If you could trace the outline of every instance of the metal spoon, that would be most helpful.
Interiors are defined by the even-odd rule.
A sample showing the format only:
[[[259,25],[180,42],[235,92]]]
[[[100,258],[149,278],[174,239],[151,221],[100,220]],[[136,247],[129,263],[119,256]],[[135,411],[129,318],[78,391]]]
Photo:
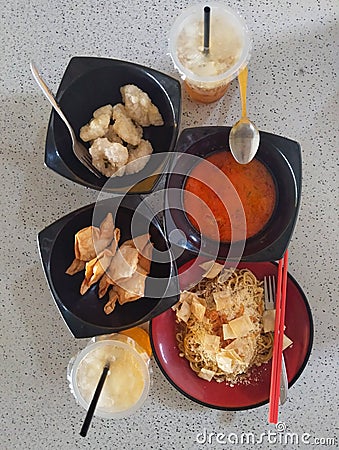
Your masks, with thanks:
[[[260,137],[258,129],[255,126],[247,117],[246,104],[246,92],[247,86],[248,68],[246,67],[238,76],[242,108],[242,114],[241,118],[231,129],[229,137],[229,145],[233,156],[238,163],[243,164],[249,163],[254,157],[259,147]]]

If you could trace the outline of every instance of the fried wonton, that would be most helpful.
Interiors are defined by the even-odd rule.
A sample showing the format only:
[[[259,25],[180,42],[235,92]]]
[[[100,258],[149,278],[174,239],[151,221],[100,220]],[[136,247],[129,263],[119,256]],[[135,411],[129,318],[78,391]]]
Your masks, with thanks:
[[[119,280],[117,285],[114,288],[118,294],[118,301],[120,305],[129,302],[134,301],[144,296],[145,284],[148,273],[139,267],[137,269],[131,277]]]
[[[150,271],[151,260],[152,258],[153,244],[149,241],[150,234],[144,234],[124,242],[112,259],[109,267],[106,273],[101,279],[99,285],[99,297],[103,297],[111,285],[114,285],[109,291],[109,295],[113,295],[110,291],[114,290],[117,295],[117,300],[114,295],[114,306],[116,301],[121,305],[128,302],[134,301],[144,296],[146,278]],[[104,309],[107,315],[112,311],[112,302],[109,301]]]
[[[138,262],[139,256],[138,252],[136,248],[131,246],[124,243],[118,250],[115,255],[111,262],[110,266],[108,270],[108,274],[112,281],[115,282],[122,278],[127,278],[131,277],[136,270]]]
[[[104,307],[104,311],[107,315],[113,312],[114,308],[115,308],[116,302],[118,299],[118,293],[113,289],[115,288],[111,288],[109,291],[109,299],[107,303],[106,303]]]
[[[69,275],[73,275],[76,273],[81,271],[85,268],[86,262],[75,258],[72,263],[65,272]]]
[[[113,217],[111,213],[108,213],[100,225],[100,227],[90,226],[82,229],[76,233],[74,247],[75,258],[70,266],[66,271],[67,274],[72,275],[84,269],[85,265],[83,262],[88,262],[95,258],[99,254],[109,245],[114,243],[116,249],[120,236],[120,230],[114,227]]]
[[[153,244],[149,241],[145,246],[142,251],[142,253],[139,253],[139,259],[138,266],[142,269],[149,274],[151,265],[153,248]]]
[[[112,259],[114,255],[109,248],[102,251],[97,257],[86,263],[85,272],[85,277],[80,288],[80,294],[82,295],[87,292],[87,290],[103,276],[109,266]]]
[[[107,273],[107,271],[106,271],[100,280],[99,284],[98,293],[99,298],[102,298],[107,292],[111,285],[112,286],[114,284],[113,282]]]

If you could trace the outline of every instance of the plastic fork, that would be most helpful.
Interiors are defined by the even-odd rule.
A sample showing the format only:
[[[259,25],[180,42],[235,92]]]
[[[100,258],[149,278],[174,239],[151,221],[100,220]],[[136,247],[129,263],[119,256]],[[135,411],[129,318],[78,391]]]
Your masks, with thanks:
[[[72,143],[72,147],[74,154],[81,163],[97,177],[101,179],[102,174],[93,166],[91,156],[88,151],[86,147],[78,141],[75,134],[73,129],[65,116],[52,93],[42,78],[38,70],[33,61],[31,61],[30,64],[31,71],[35,80],[50,103],[63,121],[67,127],[71,137]]]
[[[270,310],[275,309],[276,283],[274,276],[264,276],[264,293],[265,309]],[[282,405],[286,402],[288,394],[288,380],[286,367],[284,357],[282,354],[282,366],[280,382],[280,404]]]

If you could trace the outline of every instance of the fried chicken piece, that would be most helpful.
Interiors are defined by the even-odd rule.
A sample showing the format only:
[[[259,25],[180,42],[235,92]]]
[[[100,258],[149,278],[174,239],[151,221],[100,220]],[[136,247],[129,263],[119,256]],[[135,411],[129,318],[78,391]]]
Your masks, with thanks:
[[[93,117],[96,118],[97,118],[102,115],[110,115],[108,116],[112,117],[113,106],[110,104],[108,104],[99,108],[93,112]]]
[[[149,160],[153,150],[151,143],[149,141],[141,139],[140,144],[136,147],[128,146],[129,154],[127,164],[125,170],[125,174],[132,174],[137,173],[143,169]]]
[[[129,144],[136,146],[140,143],[143,133],[142,127],[134,123],[132,119],[128,115],[123,104],[118,104],[113,107],[113,113],[112,115],[114,120],[113,129],[118,136],[124,141]]]
[[[108,130],[111,118],[111,114],[103,114],[91,119],[89,123],[80,128],[80,138],[85,142],[91,141],[105,135]]]
[[[96,138],[89,150],[92,157],[92,162],[95,167],[104,175],[108,177],[115,176],[122,176],[125,171],[125,166],[128,160],[129,155],[126,147],[119,143],[114,143],[110,142],[107,138]]]
[[[108,130],[103,138],[104,137],[106,137],[110,142],[115,143],[123,144],[123,140],[117,135],[113,128],[113,125],[109,125]]]
[[[152,102],[148,94],[144,92],[136,86],[129,84],[131,85],[126,85],[120,88],[121,93],[127,114],[132,119],[137,123],[142,126],[148,126],[152,125],[159,126],[163,125],[164,123],[163,119],[158,109]]]

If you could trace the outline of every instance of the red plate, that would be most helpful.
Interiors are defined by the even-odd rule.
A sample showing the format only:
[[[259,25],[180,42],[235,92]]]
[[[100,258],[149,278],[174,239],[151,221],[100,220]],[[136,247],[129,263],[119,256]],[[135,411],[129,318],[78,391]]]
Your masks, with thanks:
[[[231,387],[213,380],[209,382],[198,377],[190,368],[186,359],[179,357],[179,350],[176,343],[175,334],[175,314],[171,309],[151,320],[150,333],[153,352],[158,365],[165,376],[175,388],[187,397],[196,402],[212,408],[226,410],[243,410],[257,407],[268,403],[271,367],[271,362],[252,369],[249,384],[241,384]],[[285,323],[286,327],[286,335],[293,341],[293,345],[285,350],[284,354],[290,388],[299,377],[307,364],[313,343],[313,324],[311,311],[304,293],[292,276],[288,274]],[[270,262],[258,263],[240,263],[237,268],[247,268],[253,272],[258,279],[262,280],[265,275],[277,275],[277,265]],[[182,290],[188,286],[191,280],[196,280],[201,271],[196,264],[192,265],[196,261],[192,260],[178,269],[181,275],[180,282]]]

